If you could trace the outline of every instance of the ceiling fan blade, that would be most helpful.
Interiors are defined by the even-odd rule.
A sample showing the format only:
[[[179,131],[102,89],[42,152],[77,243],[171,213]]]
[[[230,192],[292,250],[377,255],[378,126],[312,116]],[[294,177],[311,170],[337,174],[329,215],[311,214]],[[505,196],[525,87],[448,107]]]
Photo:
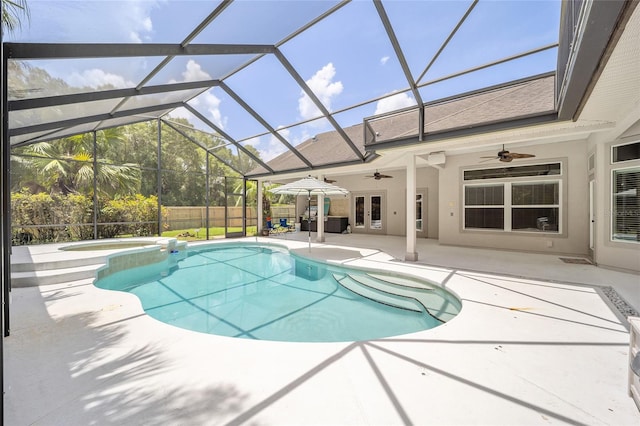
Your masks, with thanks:
[[[511,153],[510,156],[515,159],[526,158],[531,158],[536,156],[532,154],[515,153]]]

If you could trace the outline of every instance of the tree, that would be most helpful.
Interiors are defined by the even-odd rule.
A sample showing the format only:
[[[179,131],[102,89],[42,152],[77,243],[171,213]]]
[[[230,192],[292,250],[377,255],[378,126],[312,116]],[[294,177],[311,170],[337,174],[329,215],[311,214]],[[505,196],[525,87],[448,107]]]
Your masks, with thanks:
[[[138,192],[144,196],[161,195],[163,205],[180,206],[197,206],[206,204],[206,176],[209,175],[209,205],[225,205],[225,177],[242,178],[242,174],[255,168],[256,162],[249,156],[216,134],[197,130],[187,119],[173,118],[171,122],[179,128],[179,132],[164,124],[160,126],[162,143],[160,160],[158,156],[158,121],[152,120],[97,132],[98,195],[123,196]],[[25,188],[31,192],[70,193],[77,192],[90,195],[93,191],[93,171],[94,163],[93,132],[52,141],[43,142],[12,149],[12,191],[19,191]],[[11,98],[21,98],[44,87],[60,94],[74,93],[79,89],[70,87],[64,80],[51,77],[45,70],[16,61],[10,61],[9,84]],[[26,123],[55,121],[57,113],[56,109],[42,108],[32,112],[33,116],[21,115],[21,120]],[[258,158],[260,153],[253,147],[248,145],[244,148]],[[160,179],[160,195],[157,189]]]
[[[26,0],[2,0],[2,9],[1,22],[3,32],[6,28],[7,32],[12,32],[21,26],[22,17],[29,19],[29,11]]]
[[[89,133],[47,142],[33,143],[22,150],[22,162],[30,163],[28,167],[31,171],[29,177],[36,177],[37,181],[29,183],[25,186],[46,188],[51,193],[67,194],[72,193],[93,194],[94,167],[93,144],[93,134]],[[140,171],[136,164],[113,164],[106,158],[108,151],[117,150],[119,145],[122,141],[120,130],[116,128],[96,132],[97,171],[96,175],[98,192],[103,195],[114,196],[132,195],[139,192],[140,182]]]

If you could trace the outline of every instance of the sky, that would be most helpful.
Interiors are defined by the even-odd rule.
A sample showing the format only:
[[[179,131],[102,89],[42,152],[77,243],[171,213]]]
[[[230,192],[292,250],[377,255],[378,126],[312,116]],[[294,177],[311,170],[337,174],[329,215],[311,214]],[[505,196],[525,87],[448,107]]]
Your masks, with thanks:
[[[421,100],[425,102],[541,73],[555,70],[557,50],[553,49],[501,65],[437,83],[440,78],[557,42],[560,16],[560,0],[479,0],[466,20],[428,70],[427,66],[455,26],[473,3],[469,0],[390,0],[382,2],[413,80],[419,85],[433,82],[419,89]],[[367,0],[354,0],[279,47],[286,59],[341,126],[345,127],[362,123],[363,118],[417,105],[395,50],[372,2]],[[114,0],[86,1],[29,0],[30,20],[4,41],[64,43],[181,43],[218,5],[218,1],[158,0],[118,1]],[[224,82],[294,146],[319,133],[335,129],[321,114],[316,106],[274,55],[265,55],[229,77],[232,70],[250,60],[252,55],[176,57],[147,84],[155,84],[225,78]],[[254,44],[275,44],[338,4],[328,0],[235,1],[194,39],[191,43]],[[121,88],[136,87],[163,58],[99,59],[30,61],[30,65],[41,68],[72,86],[96,88],[106,84]],[[237,141],[256,147],[266,161],[287,150],[285,146],[220,88],[213,88],[188,103]],[[171,116],[188,118],[196,127],[212,132],[210,128],[182,108]]]

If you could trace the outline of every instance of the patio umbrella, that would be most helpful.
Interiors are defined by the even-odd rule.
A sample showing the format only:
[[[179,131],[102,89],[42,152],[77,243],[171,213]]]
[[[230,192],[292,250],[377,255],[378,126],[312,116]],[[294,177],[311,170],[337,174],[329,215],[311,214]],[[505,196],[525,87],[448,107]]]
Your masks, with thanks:
[[[311,195],[322,195],[326,196],[335,195],[346,195],[350,192],[345,189],[309,176],[308,177],[286,184],[272,190],[270,191],[275,194],[298,195],[307,195],[308,199],[308,207],[309,211],[308,222],[308,231],[309,251],[311,248],[311,228],[310,224],[311,214]]]

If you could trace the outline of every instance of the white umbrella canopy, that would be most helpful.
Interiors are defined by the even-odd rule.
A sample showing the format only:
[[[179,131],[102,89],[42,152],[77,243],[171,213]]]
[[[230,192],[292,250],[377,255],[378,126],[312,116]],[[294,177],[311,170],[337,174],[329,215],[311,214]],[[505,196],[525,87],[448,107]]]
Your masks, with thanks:
[[[310,207],[311,197],[313,195],[346,195],[350,194],[348,190],[309,176],[308,177],[286,184],[285,184],[270,191],[275,194],[298,195],[307,195],[309,206],[309,212],[311,211]],[[308,219],[309,223],[308,230],[309,251],[311,247],[311,237],[310,214]]]

